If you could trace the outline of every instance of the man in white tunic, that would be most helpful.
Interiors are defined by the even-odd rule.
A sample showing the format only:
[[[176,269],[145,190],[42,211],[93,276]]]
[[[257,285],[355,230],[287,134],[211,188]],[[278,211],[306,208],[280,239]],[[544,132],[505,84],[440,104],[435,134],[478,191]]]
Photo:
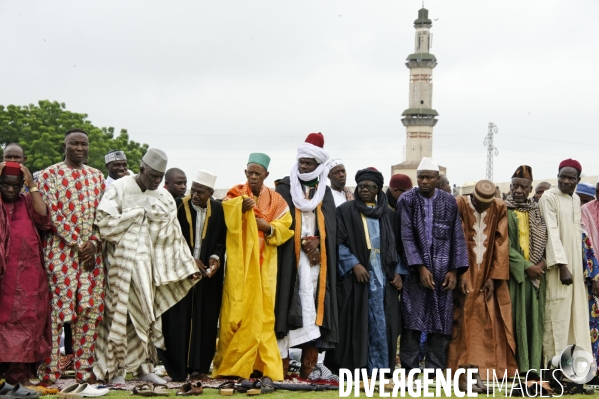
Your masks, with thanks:
[[[319,133],[311,133],[298,148],[297,161],[293,166],[289,176],[280,180],[275,189],[288,203],[293,219],[294,238],[279,247],[278,260],[277,293],[275,305],[276,320],[275,329],[277,336],[285,374],[287,371],[289,347],[302,348],[300,378],[308,379],[315,369],[319,353],[332,348],[338,343],[336,289],[336,206],[330,189],[325,183],[329,171],[325,164],[329,156],[324,149],[324,137]]]
[[[163,178],[167,163],[166,154],[161,150],[149,149],[142,160],[139,174],[134,177],[126,176],[114,182],[105,193],[98,207],[95,223],[99,228],[105,248],[105,262],[108,273],[104,318],[100,326],[96,350],[97,361],[94,370],[96,377],[104,382],[123,383],[126,372],[133,372],[140,380],[158,383],[165,383],[152,372],[157,360],[156,347],[164,349],[164,338],[162,332],[161,315],[185,296],[199,278],[199,269],[182,234],[173,197],[160,184]]]
[[[580,200],[575,191],[582,169],[580,163],[572,159],[568,159],[559,164],[558,185],[546,191],[539,201],[540,210],[548,228],[548,240],[546,250],[546,262],[547,266],[546,277],[547,284],[543,348],[545,364],[569,345],[575,344],[588,353],[592,353],[589,331],[587,297],[582,265],[581,221]]]
[[[354,199],[354,194],[346,185],[346,179],[347,175],[345,167],[341,159],[331,159],[324,164],[328,170],[328,176],[330,183],[331,192],[335,202],[335,206],[337,207],[346,202]]]

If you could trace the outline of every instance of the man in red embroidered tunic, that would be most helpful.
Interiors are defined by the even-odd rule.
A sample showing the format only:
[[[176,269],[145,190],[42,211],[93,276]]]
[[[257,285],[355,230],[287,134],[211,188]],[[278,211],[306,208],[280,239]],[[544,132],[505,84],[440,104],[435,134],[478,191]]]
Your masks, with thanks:
[[[92,375],[97,328],[104,310],[104,284],[105,274],[99,237],[93,224],[97,207],[105,187],[104,177],[100,171],[84,164],[87,159],[89,145],[88,134],[80,129],[66,131],[63,145],[65,150],[65,161],[51,166],[41,172],[38,181],[39,189],[45,201],[49,205],[53,228],[44,241],[44,257],[52,299],[52,354],[41,365],[38,371],[42,384],[49,385],[61,377],[61,371],[58,366],[61,330],[66,322],[71,324],[73,342],[74,366],[77,382],[87,382]]]

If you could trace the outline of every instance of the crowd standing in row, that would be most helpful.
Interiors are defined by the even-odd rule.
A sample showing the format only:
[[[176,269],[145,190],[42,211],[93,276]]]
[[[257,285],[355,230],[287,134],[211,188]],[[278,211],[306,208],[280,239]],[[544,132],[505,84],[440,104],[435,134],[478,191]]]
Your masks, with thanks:
[[[426,368],[478,368],[477,391],[485,389],[480,374],[538,370],[569,344],[576,344],[599,360],[599,265],[593,248],[599,247],[599,207],[594,186],[579,182],[583,167],[571,158],[559,164],[557,186],[540,183],[532,198],[532,167],[520,165],[513,174],[510,192],[502,201],[492,181],[478,181],[466,195],[453,197],[449,182],[432,158],[424,158],[417,170],[417,188],[406,175],[393,175],[385,192],[383,174],[371,167],[357,171],[355,192],[345,187],[347,173],[341,160],[329,158],[322,133],[313,133],[298,147],[296,161],[287,177],[275,181],[275,190],[266,187],[270,158],[261,152],[249,155],[245,183],[233,187],[222,201],[213,199],[216,176],[205,169],[196,172],[187,195],[187,178],[181,169],[167,169],[168,156],[159,149],[148,149],[136,176],[127,170],[126,154],[116,149],[105,156],[108,178],[85,164],[90,143],[86,132],[76,128],[65,133],[65,160],[38,173],[36,182],[26,166],[26,157],[18,143],[6,146],[0,173],[0,371],[8,384],[28,384],[35,368],[43,386],[55,383],[67,365],[61,360],[60,345],[62,333],[78,382],[123,383],[127,371],[141,381],[165,382],[154,373],[154,366],[161,360],[173,381],[200,380],[210,377],[242,378],[261,377],[263,391],[289,375],[291,351],[301,349],[299,376],[304,379],[333,378],[340,368],[395,368],[397,350],[405,371],[418,368],[423,360]]]

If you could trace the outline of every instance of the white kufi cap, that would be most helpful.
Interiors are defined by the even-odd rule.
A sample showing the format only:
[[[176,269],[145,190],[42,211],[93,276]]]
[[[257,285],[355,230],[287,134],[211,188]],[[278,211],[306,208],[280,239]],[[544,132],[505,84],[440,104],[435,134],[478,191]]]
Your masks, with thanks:
[[[325,164],[329,171],[335,167],[339,165],[343,165],[343,161],[340,159],[330,159]]]
[[[193,180],[192,181],[194,182],[211,188],[214,189],[217,176],[212,174],[208,171],[201,169],[196,174]]]
[[[431,158],[425,157],[423,157],[417,169],[417,171],[422,171],[426,170],[431,171],[435,171],[439,172],[439,167],[437,163]]]

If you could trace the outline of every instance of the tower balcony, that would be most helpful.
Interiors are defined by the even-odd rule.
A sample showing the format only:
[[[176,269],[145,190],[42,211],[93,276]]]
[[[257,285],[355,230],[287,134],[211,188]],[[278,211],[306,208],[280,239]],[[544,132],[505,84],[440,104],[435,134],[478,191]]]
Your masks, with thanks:
[[[406,60],[409,61],[405,65],[409,68],[432,68],[436,67],[437,63],[436,57],[430,53],[413,53],[408,56]]]
[[[438,112],[434,109],[416,108],[411,108],[405,110],[402,114],[403,118],[402,119],[402,124],[405,126],[435,126],[438,121],[435,116],[438,116]]]

